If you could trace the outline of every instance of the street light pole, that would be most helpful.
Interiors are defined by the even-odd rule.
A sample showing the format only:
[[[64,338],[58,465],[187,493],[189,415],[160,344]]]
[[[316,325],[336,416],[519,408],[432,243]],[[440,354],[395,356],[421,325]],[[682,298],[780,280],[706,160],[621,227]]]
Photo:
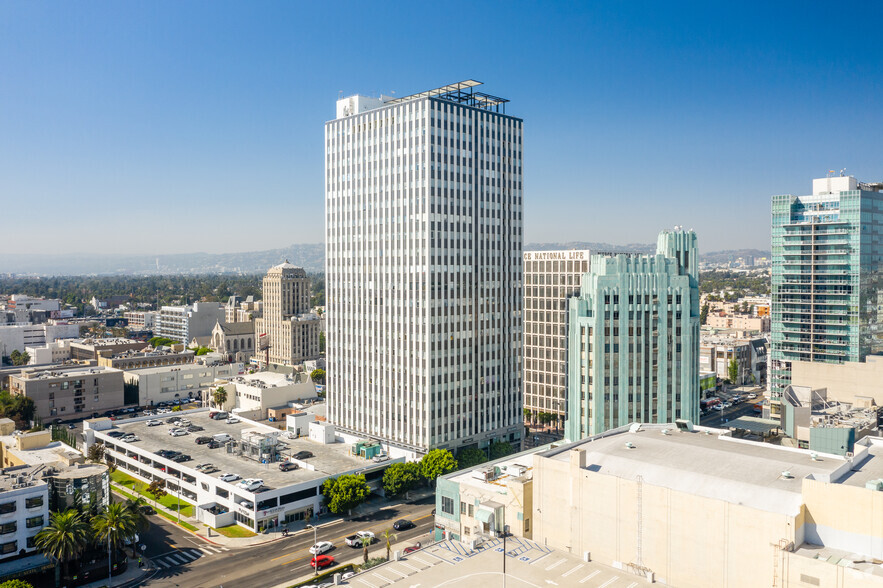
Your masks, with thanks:
[[[503,539],[503,588],[507,587],[506,586],[506,534],[504,530]]]
[[[307,528],[312,528],[314,532],[314,547],[317,543],[317,529],[315,525],[309,524],[308,523]],[[314,575],[318,576],[318,562],[317,558],[318,554],[313,554],[313,559],[315,560],[314,571]]]
[[[112,566],[111,543],[110,539],[111,537],[111,532],[116,532],[116,527],[109,527],[107,535],[108,547],[108,586],[112,585]]]

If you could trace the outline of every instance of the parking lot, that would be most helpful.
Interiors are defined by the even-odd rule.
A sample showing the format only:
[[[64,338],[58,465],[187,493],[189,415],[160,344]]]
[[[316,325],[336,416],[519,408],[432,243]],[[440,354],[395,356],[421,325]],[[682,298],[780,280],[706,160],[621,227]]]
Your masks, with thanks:
[[[302,450],[313,452],[314,457],[303,460],[300,468],[285,472],[279,470],[278,463],[264,463],[238,455],[234,444],[212,449],[206,444],[195,443],[196,437],[227,433],[237,442],[245,431],[256,429],[263,433],[280,434],[278,430],[243,421],[233,424],[211,419],[207,409],[198,409],[130,420],[116,420],[112,429],[101,432],[108,433],[114,429],[135,435],[141,440],[133,443],[123,443],[118,439],[112,439],[108,442],[118,447],[156,454],[159,450],[174,450],[191,456],[191,460],[179,464],[183,468],[193,468],[198,464],[210,463],[219,469],[215,477],[227,472],[236,474],[243,478],[261,478],[268,488],[277,488],[317,479],[367,465],[365,460],[349,455],[350,445],[341,443],[323,445],[312,442],[305,438],[291,440],[280,435],[279,450],[284,459]],[[205,430],[177,437],[170,436],[171,419],[185,417]],[[159,426],[148,426],[147,421],[152,419],[160,420],[164,423]]]

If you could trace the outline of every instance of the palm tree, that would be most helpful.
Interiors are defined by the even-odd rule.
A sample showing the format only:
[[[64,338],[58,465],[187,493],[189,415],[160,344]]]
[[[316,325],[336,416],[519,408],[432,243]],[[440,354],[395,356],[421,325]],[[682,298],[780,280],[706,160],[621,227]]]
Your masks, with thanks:
[[[64,576],[67,577],[69,562],[75,560],[88,544],[90,539],[89,526],[86,520],[80,513],[73,509],[68,509],[62,512],[58,512],[50,514],[50,523],[36,535],[36,545],[47,556],[62,563]]]
[[[220,408],[224,408],[223,407],[227,400],[227,394],[225,389],[223,386],[219,386],[212,395],[213,403]]]
[[[150,523],[147,517],[141,509],[146,504],[146,500],[142,496],[135,499],[127,499],[124,504],[132,516],[135,532],[142,535],[149,529]],[[133,557],[137,557],[137,542],[133,540]]]
[[[368,563],[368,547],[373,543],[373,538],[369,536],[362,536],[361,541],[363,548],[364,563]]]
[[[136,522],[131,512],[125,503],[118,502],[108,504],[103,511],[92,519],[92,527],[97,541],[110,544],[116,553],[125,539],[133,538],[136,531]]]
[[[387,529],[379,536],[386,541],[386,545],[387,557],[388,562],[390,558],[391,546],[391,542],[397,539],[397,534],[393,533],[392,529]]]

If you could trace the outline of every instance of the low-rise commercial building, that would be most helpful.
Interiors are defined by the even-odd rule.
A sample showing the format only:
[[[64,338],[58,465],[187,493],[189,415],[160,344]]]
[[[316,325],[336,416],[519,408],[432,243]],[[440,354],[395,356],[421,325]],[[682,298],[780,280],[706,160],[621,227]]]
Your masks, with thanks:
[[[59,363],[70,360],[71,356],[70,343],[75,339],[60,339],[53,342],[40,346],[29,346],[25,348],[30,357],[28,365],[41,365]]]
[[[770,317],[767,315],[763,316],[737,315],[722,313],[709,314],[706,321],[706,325],[710,327],[716,328],[737,329],[762,333],[768,333],[770,330]]]
[[[533,540],[550,548],[564,550],[668,585],[690,587],[727,586],[827,586],[850,587],[883,585],[874,560],[883,559],[883,519],[873,514],[883,510],[883,440],[868,437],[857,442],[851,458],[732,438],[721,431],[681,422],[667,425],[632,425],[533,455]]]
[[[124,377],[126,384],[138,387],[138,405],[149,406],[184,398],[203,399],[204,394],[216,380],[229,378],[242,372],[243,368],[242,364],[201,363],[177,364],[126,370]]]
[[[871,399],[876,406],[883,406],[883,356],[868,355],[864,362],[847,362],[840,364],[800,361],[792,361],[791,366],[791,378],[795,385],[811,387],[815,389],[822,388],[826,390],[828,400],[852,404],[860,403],[865,399]]]
[[[282,431],[245,419],[232,423],[210,419],[208,409],[196,409],[179,413],[205,429],[197,435],[211,437],[222,435],[224,446],[215,448],[193,442],[196,435],[170,436],[166,428],[146,425],[147,417],[118,421],[103,419],[86,422],[86,444],[100,440],[106,446],[106,453],[120,470],[147,482],[163,480],[169,493],[180,492],[182,499],[195,504],[196,518],[215,528],[235,524],[257,531],[296,521],[302,521],[325,511],[320,489],[326,479],[344,474],[364,474],[371,489],[380,491],[384,469],[401,458],[378,463],[360,456],[352,443],[344,442],[331,425],[313,422],[309,438],[292,439],[282,436]],[[237,481],[225,482],[218,478],[223,473],[234,473],[241,479],[259,479],[262,485],[246,491]],[[192,457],[181,464],[156,453],[164,449],[178,451]],[[141,440],[136,443],[126,443],[109,435],[112,429],[134,434]],[[219,470],[211,475],[194,469],[193,464],[210,463]],[[282,472],[277,465],[281,460],[296,463],[299,468]],[[309,451],[313,457],[299,460],[292,457],[301,451]]]
[[[782,414],[781,423],[785,434],[798,442],[799,447],[821,452],[843,455],[852,454],[855,442],[869,435],[879,436],[878,425],[882,409],[868,397],[857,399],[857,403],[843,403],[828,399],[827,390],[802,386],[788,385],[781,399]]]
[[[729,382],[734,385],[753,385],[762,386],[766,384],[767,378],[767,340],[763,338],[735,338],[713,334],[703,330],[701,337],[700,350],[700,370],[704,372],[714,372],[720,380],[731,380],[729,368],[732,361],[736,361],[736,380]]]
[[[99,366],[73,366],[65,367],[39,368],[35,367],[22,370],[18,375],[11,375],[8,379],[11,393],[24,395],[34,400],[36,415],[42,419],[49,420],[56,418],[73,419],[124,407],[123,371],[117,369]]]
[[[155,327],[158,313],[153,311],[127,311],[122,315],[128,322],[129,329],[152,329]]]
[[[57,323],[53,324],[12,324],[0,325],[0,363],[15,350],[22,352],[28,347],[40,347],[60,339],[71,339],[79,337],[79,326],[75,324]]]
[[[47,523],[49,518],[49,485],[45,480],[35,475],[42,466],[19,466],[6,469],[0,475],[0,563],[7,559],[28,554],[37,551],[35,537]]]
[[[268,409],[285,406],[291,402],[315,398],[317,395],[315,386],[307,375],[298,373],[290,374],[267,372],[238,375],[226,381],[214,382],[213,390],[222,385],[227,392],[228,401],[225,407],[233,410],[238,414],[254,420],[268,419]]]
[[[162,306],[156,324],[154,331],[157,336],[165,337],[183,343],[189,343],[193,337],[208,337],[216,323],[226,321],[224,307],[216,302],[197,302],[192,305],[182,306]]]
[[[130,339],[120,338],[112,337],[114,338],[88,338],[70,342],[71,358],[75,360],[96,360],[101,356],[114,356],[129,351],[142,351],[145,347],[144,342]]]
[[[111,356],[102,355],[98,359],[98,365],[120,369],[126,371],[150,367],[155,367],[192,364],[195,359],[195,352],[187,349],[174,350],[166,348],[147,351],[128,351]]]

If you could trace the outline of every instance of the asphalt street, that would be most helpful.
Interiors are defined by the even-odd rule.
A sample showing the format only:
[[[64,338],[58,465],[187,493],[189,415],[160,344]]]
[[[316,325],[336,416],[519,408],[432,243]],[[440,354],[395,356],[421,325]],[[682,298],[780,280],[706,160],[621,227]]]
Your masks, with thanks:
[[[139,585],[152,587],[235,588],[267,588],[288,581],[294,581],[312,573],[308,550],[314,541],[312,531],[303,532],[262,545],[236,548],[212,545],[156,515],[151,517],[151,529],[141,541],[147,546],[145,553],[160,569],[151,577]],[[359,530],[371,530],[378,536],[400,518],[410,519],[416,524],[416,528],[396,533],[396,542],[426,542],[434,523],[431,513],[435,499],[428,497],[417,502],[392,506],[365,516],[335,522],[319,527],[316,539],[333,542],[335,548],[326,553],[341,561],[360,556],[361,548],[347,547],[343,539]],[[385,556],[385,543],[377,540],[369,550],[369,557]]]
[[[762,395],[757,392],[757,398],[753,399],[747,399],[722,411],[712,410],[706,415],[700,418],[700,424],[704,426],[726,428],[728,422],[742,416],[753,416],[760,417],[761,415],[755,413],[753,409],[753,405],[763,399]],[[728,394],[722,393],[718,395],[722,402],[736,394],[734,393]]]

